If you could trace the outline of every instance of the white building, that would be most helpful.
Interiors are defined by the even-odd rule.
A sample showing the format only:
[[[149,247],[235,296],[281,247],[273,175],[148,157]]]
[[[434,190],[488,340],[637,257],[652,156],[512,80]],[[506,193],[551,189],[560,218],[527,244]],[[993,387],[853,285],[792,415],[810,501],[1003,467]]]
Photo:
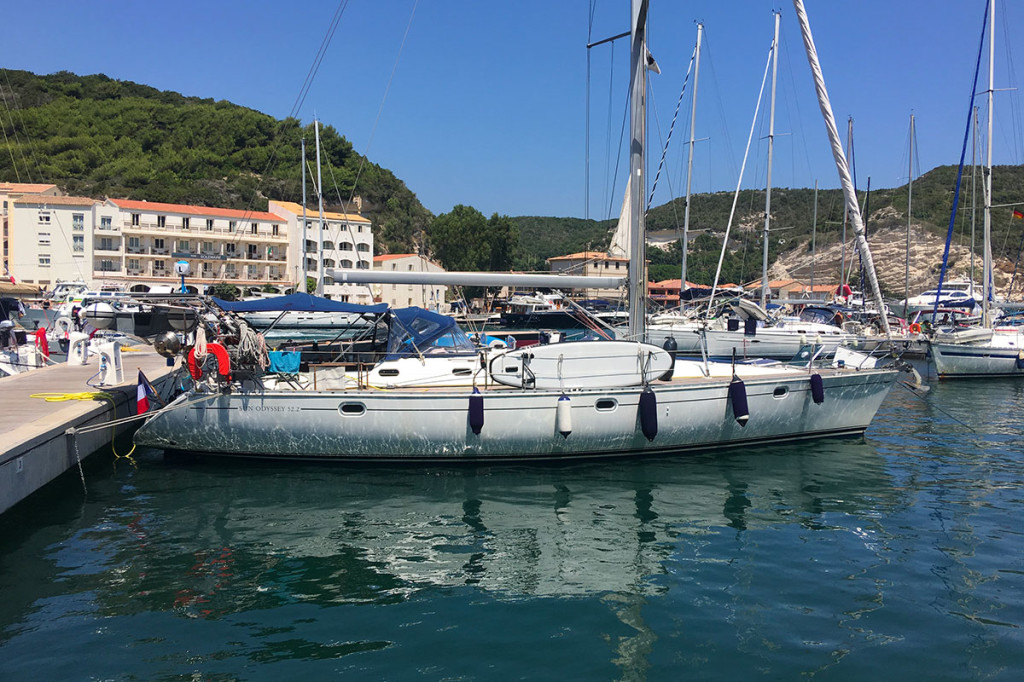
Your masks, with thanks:
[[[436,311],[444,312],[447,287],[441,285],[374,284],[374,301],[386,303],[393,307],[402,307],[415,306]],[[412,272],[445,272],[441,266],[417,254],[384,254],[373,258],[373,270]]]
[[[286,221],[290,237],[288,246],[290,275],[293,280],[300,281],[306,276],[316,278],[320,271],[320,267],[345,270],[369,270],[373,261],[373,237],[371,220],[356,213],[325,212],[323,227],[323,251],[321,260],[319,250],[320,217],[317,209],[306,209],[306,224],[304,245],[302,224],[303,208],[299,203],[281,201],[269,201],[269,211]],[[374,298],[368,285],[336,283],[329,276],[324,279],[324,295],[331,299],[360,304],[371,304]]]
[[[0,182],[0,223],[2,223],[2,265],[4,273],[8,273],[10,248],[9,239],[10,235],[9,224],[12,207],[12,201],[27,195],[58,196],[62,194],[56,186],[52,184]]]
[[[223,281],[248,292],[271,284],[286,292],[291,287],[286,270],[288,235],[285,220],[271,213],[116,199],[101,201],[80,197],[24,196],[14,201],[10,222],[12,275],[27,283],[50,287],[59,280],[84,280],[93,287],[121,286],[131,291],[144,292],[155,286],[176,286],[180,280],[174,273],[174,263],[181,260],[189,261],[193,273],[185,283],[196,292]]]

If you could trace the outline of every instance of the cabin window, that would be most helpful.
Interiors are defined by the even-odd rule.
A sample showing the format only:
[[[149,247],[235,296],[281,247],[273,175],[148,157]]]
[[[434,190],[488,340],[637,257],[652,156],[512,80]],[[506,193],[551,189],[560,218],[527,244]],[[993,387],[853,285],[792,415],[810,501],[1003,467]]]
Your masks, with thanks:
[[[360,403],[342,403],[339,407],[339,411],[342,416],[354,417],[363,415],[367,411],[364,405]]]
[[[595,410],[605,412],[616,410],[617,405],[616,399],[606,398],[597,400],[595,404]]]
[[[773,398],[780,399],[786,397],[788,394],[788,387],[784,386],[777,386],[773,392]]]

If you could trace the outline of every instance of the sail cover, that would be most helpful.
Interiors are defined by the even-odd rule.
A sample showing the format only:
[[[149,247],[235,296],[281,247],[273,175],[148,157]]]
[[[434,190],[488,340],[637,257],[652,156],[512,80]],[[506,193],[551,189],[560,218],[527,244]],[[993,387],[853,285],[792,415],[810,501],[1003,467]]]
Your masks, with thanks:
[[[332,312],[366,314],[382,314],[388,310],[387,304],[379,304],[371,306],[361,305],[327,299],[302,292],[297,292],[289,295],[270,297],[257,300],[230,302],[212,296],[213,302],[221,309],[228,312],[282,312],[287,311],[310,312]]]

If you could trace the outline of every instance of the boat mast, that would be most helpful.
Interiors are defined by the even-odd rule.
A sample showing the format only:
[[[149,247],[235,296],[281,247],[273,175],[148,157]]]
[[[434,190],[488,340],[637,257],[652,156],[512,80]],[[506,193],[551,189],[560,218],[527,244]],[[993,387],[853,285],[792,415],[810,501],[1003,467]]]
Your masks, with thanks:
[[[629,338],[643,342],[645,336],[646,289],[645,196],[645,186],[644,169],[646,75],[648,55],[646,43],[647,0],[632,0],[631,76],[630,195],[631,208],[630,223],[631,246],[629,272]]]
[[[792,0],[799,21],[806,53],[814,79],[820,108],[825,123],[851,222],[872,288],[881,323],[887,338],[892,339],[887,317],[884,313],[885,308],[874,267],[873,259],[864,232],[863,224],[848,163],[843,151],[813,39],[805,9],[802,0]]]
[[[978,164],[977,150],[978,144],[978,137],[980,129],[978,119],[979,109],[976,105],[973,110],[972,158],[972,171],[971,176],[972,184],[971,215],[970,279],[969,291],[972,298],[976,295],[974,288],[975,275],[976,225],[976,179]]]
[[[306,194],[307,190],[306,181],[306,161],[305,138],[301,137],[301,164],[302,186],[302,238],[300,251],[301,265],[301,284],[297,284],[296,291],[307,292],[308,288],[307,283],[307,261],[306,257],[307,249],[306,245],[307,235],[307,222],[306,207],[307,199]]]
[[[811,290],[812,297],[814,293],[815,279],[816,243],[816,229],[818,209],[818,181],[816,178],[814,190],[814,205],[812,225],[812,255],[810,279]]]
[[[324,226],[324,216],[321,171],[319,125],[318,120],[314,120],[315,129],[315,133],[317,168],[317,186],[319,217],[318,238],[317,242],[318,248],[316,295],[322,297],[324,293],[323,238]]]
[[[771,198],[771,186],[773,158],[774,127],[777,75],[777,62],[780,16],[779,12],[774,12],[774,35],[772,50],[772,73],[771,102],[769,120],[767,184],[765,206],[765,217],[763,235],[763,258],[762,281],[760,300],[761,308],[766,309],[768,293],[769,228],[770,224]]]
[[[989,24],[989,83],[988,92],[987,135],[986,166],[984,172],[983,246],[983,274],[984,282],[982,288],[983,299],[982,312],[982,324],[986,327],[991,327],[991,317],[990,302],[992,282],[991,229],[992,173],[993,107],[994,83],[994,62],[995,2],[990,0],[989,5],[990,9]]]
[[[908,169],[908,204],[907,217],[906,240],[905,281],[905,295],[904,297],[905,307],[907,307],[906,302],[909,301],[909,266],[911,235],[911,222],[912,200],[914,147],[915,123],[915,119],[914,114],[910,114],[910,133]],[[907,314],[905,309],[904,315]]]
[[[697,94],[699,75],[701,46],[702,40],[703,24],[698,22],[695,53],[694,78],[691,107],[690,137],[689,146],[685,204],[682,245],[681,276],[681,283],[680,292],[687,290],[687,265],[688,243],[688,231],[690,211],[692,173],[695,139],[695,129]]]

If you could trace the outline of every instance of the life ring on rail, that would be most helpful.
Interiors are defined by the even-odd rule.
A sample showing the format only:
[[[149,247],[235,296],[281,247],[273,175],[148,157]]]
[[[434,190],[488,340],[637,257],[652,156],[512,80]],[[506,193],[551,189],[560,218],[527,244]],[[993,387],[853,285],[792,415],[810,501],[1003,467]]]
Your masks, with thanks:
[[[207,343],[207,353],[214,355],[217,359],[218,367],[218,371],[220,375],[230,381],[231,377],[230,361],[227,351],[224,346],[218,343]],[[188,370],[193,379],[197,380],[201,379],[203,375],[202,368],[195,360],[195,346],[189,350],[186,361]]]
[[[914,334],[917,334],[921,333],[922,329],[921,325],[916,322],[909,325],[909,331]]]

